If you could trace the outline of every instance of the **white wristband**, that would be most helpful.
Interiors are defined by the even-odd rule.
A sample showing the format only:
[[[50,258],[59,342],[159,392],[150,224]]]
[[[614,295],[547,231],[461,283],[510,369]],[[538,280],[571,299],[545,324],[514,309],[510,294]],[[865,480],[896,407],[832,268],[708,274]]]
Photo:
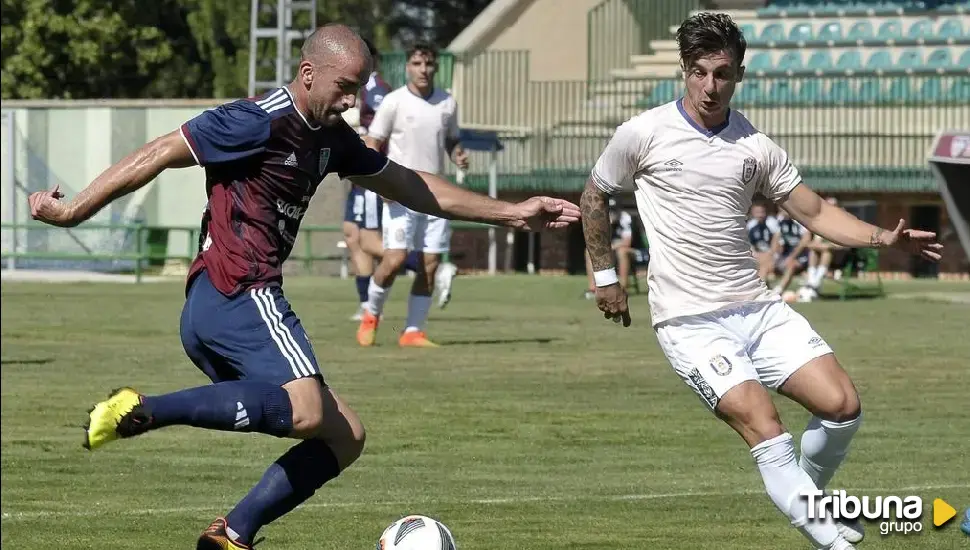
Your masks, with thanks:
[[[610,286],[619,282],[615,267],[603,270],[594,272],[593,276],[595,284],[598,287]]]

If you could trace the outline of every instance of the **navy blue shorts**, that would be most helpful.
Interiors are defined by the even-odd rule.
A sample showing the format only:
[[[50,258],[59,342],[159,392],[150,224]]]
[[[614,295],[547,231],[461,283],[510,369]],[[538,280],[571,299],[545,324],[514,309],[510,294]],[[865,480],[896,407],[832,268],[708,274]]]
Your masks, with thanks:
[[[188,357],[214,382],[237,380],[256,380],[281,385],[296,379],[321,375],[311,344],[300,322],[278,286],[253,289],[231,298],[226,297],[213,286],[204,269],[191,284],[181,316],[181,340]]]
[[[344,221],[357,224],[360,228],[380,231],[383,211],[383,201],[376,193],[356,186],[352,186],[346,201]]]

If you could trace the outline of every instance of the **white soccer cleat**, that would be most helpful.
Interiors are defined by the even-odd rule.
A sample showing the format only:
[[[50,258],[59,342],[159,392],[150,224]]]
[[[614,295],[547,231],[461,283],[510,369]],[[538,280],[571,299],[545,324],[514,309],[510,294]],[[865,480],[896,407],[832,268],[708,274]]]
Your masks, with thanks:
[[[441,309],[445,308],[450,301],[451,297],[453,282],[458,273],[457,266],[449,262],[439,266],[436,275],[436,285],[439,295],[438,304]]]
[[[356,313],[350,318],[351,321],[358,322],[362,319],[363,314],[365,310],[365,306],[364,304],[360,304],[358,309]]]
[[[847,541],[844,537],[839,537],[835,542],[825,547],[818,549],[819,550],[856,550],[855,546]]]
[[[836,526],[840,535],[850,543],[856,544],[862,541],[865,535],[864,528],[862,522],[856,520],[840,519],[835,521]]]

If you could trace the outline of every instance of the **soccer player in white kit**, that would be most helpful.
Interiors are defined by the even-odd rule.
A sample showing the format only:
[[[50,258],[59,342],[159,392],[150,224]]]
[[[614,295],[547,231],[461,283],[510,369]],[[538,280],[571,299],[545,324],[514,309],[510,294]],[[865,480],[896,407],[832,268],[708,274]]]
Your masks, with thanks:
[[[745,216],[755,192],[762,193],[813,232],[848,247],[895,247],[936,261],[943,246],[935,242],[935,234],[904,228],[903,219],[893,231],[873,226],[824,201],[806,185],[784,151],[728,105],[742,76],[746,41],[728,15],[703,13],[688,18],[676,32],[686,89],[683,99],[649,110],[620,125],[594,167],[581,199],[585,239],[594,269],[597,305],[607,318],[630,326],[626,294],[618,283],[611,252],[607,201],[609,196],[632,186],[651,248],[648,281],[652,323],[661,347],[677,374],[717,416],[739,433],[749,447],[771,501],[816,548],[847,550],[862,538],[861,525],[808,520],[807,499],[800,497],[802,491],[824,489],[843,460],[863,415],[856,389],[827,344],[800,315],[779,299],[761,279],[745,233]],[[798,402],[814,415],[801,437],[801,458],[796,458],[793,438],[780,420],[768,388]]]
[[[387,157],[410,169],[439,174],[443,173],[445,157],[449,155],[459,168],[467,169],[468,157],[458,141],[457,104],[448,92],[434,87],[437,52],[428,45],[415,45],[408,50],[406,68],[408,83],[386,95],[371,124],[365,141],[369,147],[378,150],[387,143]],[[424,328],[428,315],[441,255],[450,249],[451,233],[448,220],[413,211],[398,203],[388,202],[383,211],[383,239],[384,255],[371,280],[368,291],[368,301],[357,332],[357,341],[362,346],[373,346],[380,317],[391,287],[405,260],[409,249],[421,251],[424,257],[411,288],[405,331],[398,338],[399,345],[407,347],[436,347],[427,337]]]

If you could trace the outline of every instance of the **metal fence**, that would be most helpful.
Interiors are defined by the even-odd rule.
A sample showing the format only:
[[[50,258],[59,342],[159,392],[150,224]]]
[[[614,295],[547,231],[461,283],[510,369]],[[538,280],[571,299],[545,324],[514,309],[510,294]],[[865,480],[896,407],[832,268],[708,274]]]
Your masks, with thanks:
[[[926,165],[926,152],[934,135],[943,127],[970,127],[970,75],[963,73],[887,73],[864,76],[826,76],[808,75],[751,76],[738,86],[732,105],[759,129],[783,146],[814,186],[826,191],[932,191],[937,187]],[[506,148],[499,159],[500,188],[505,189],[574,191],[580,189],[588,172],[618,124],[643,111],[682,96],[683,79],[637,76],[596,81],[534,81],[529,78],[529,56],[527,52],[488,52],[468,61],[463,67],[460,112],[462,127],[496,129]],[[485,157],[472,157],[473,167],[469,183],[477,189],[485,189]]]

